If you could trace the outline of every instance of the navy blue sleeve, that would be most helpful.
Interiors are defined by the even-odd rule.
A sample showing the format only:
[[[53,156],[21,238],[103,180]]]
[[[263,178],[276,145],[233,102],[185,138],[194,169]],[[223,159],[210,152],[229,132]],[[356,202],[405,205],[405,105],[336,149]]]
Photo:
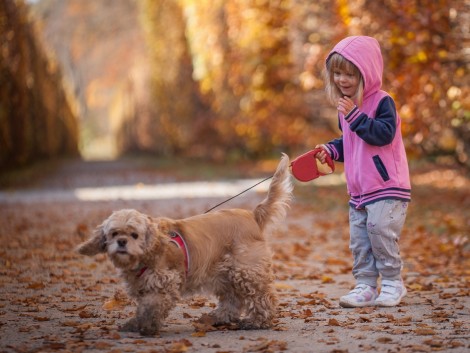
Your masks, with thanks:
[[[357,107],[346,116],[345,120],[349,122],[351,130],[367,143],[374,146],[384,146],[389,144],[392,142],[396,132],[397,120],[395,104],[391,97],[387,96],[380,101],[377,108],[375,118],[369,118],[366,114],[359,111]]]
[[[329,152],[332,159],[339,162],[344,162],[343,138],[343,137],[343,136],[340,137],[331,141],[326,144],[326,148],[327,147]]]

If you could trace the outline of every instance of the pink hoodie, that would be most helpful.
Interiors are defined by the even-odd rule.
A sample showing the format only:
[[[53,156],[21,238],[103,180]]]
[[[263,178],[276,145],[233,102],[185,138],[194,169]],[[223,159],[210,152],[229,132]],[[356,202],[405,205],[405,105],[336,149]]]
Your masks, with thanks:
[[[397,199],[409,202],[411,193],[407,159],[401,133],[401,121],[396,110],[394,101],[387,93],[381,90],[383,69],[383,61],[379,44],[374,38],[363,36],[352,36],[344,39],[337,44],[330,53],[326,61],[330,58],[333,53],[338,53],[354,64],[361,72],[364,83],[363,103],[361,107],[357,107],[346,116],[339,113],[339,124],[343,134],[340,138],[330,141],[327,146],[333,159],[340,161],[344,161],[348,190],[351,197],[350,204],[354,207],[359,208],[379,200],[390,199]]]

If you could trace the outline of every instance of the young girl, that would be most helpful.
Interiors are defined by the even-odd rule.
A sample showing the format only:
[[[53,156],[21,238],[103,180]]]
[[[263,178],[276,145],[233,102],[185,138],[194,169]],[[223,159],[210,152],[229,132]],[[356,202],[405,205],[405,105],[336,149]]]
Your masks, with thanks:
[[[407,159],[400,129],[401,122],[396,110],[394,101],[388,94],[380,89],[382,84],[383,62],[379,44],[374,38],[363,36],[354,36],[343,39],[332,50],[326,60],[326,92],[329,99],[338,109],[339,128],[342,132],[342,136],[323,145],[318,145],[324,149],[315,156],[324,164],[327,152],[336,161],[344,162],[348,191],[350,195],[350,209],[349,213],[350,231],[350,247],[354,260],[352,272],[356,280],[356,286],[351,292],[340,298],[340,305],[344,307],[383,306],[397,306],[407,291],[401,277],[402,262],[399,249],[398,242],[406,216],[407,207],[410,200],[410,185]],[[378,296],[377,282],[381,275],[381,290]]]

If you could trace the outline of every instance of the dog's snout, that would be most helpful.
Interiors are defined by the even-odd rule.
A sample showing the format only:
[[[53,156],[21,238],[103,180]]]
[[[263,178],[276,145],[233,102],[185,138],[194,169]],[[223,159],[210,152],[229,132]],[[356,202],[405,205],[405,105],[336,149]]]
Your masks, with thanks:
[[[127,240],[125,239],[120,239],[117,241],[119,246],[121,247],[125,247],[127,243]]]

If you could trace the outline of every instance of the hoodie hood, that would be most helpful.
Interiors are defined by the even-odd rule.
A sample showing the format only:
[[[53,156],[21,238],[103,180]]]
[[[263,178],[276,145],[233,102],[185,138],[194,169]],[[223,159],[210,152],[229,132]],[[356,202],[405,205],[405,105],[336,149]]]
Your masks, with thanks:
[[[380,90],[382,85],[383,65],[383,59],[381,53],[380,46],[377,40],[371,37],[365,36],[350,36],[340,41],[332,50],[326,60],[327,63],[332,54],[338,53],[351,62],[360,70],[364,81],[364,98]]]

